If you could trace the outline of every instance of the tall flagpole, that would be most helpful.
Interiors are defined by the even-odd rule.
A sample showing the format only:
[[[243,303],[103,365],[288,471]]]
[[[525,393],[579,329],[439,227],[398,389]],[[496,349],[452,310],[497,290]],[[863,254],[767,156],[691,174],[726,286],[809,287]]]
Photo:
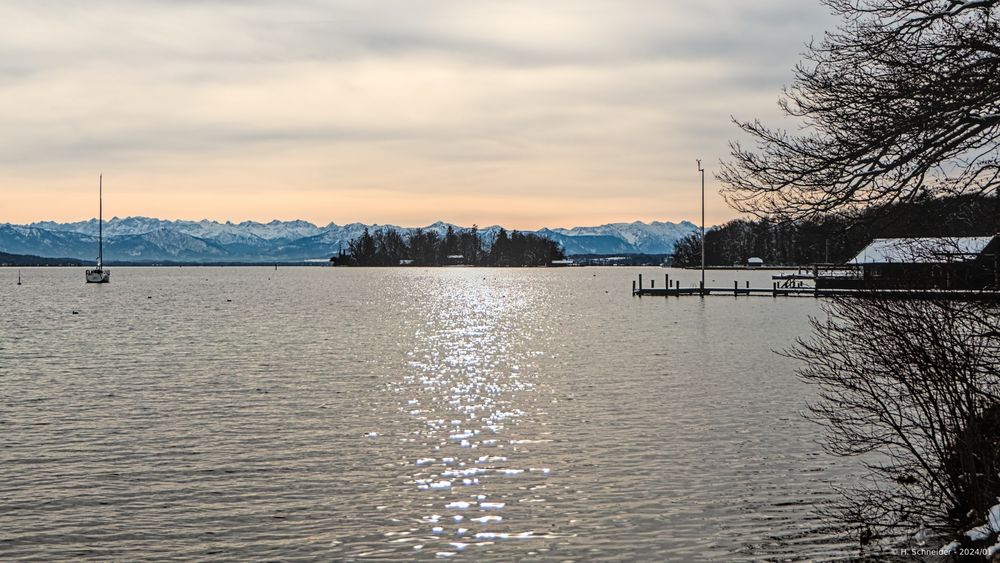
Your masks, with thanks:
[[[99,251],[98,268],[100,271],[103,267],[103,193],[102,180],[103,176],[101,173],[99,176]]]
[[[701,175],[701,278],[700,291],[702,295],[704,295],[705,283],[705,171],[702,167],[700,158],[697,161],[699,171]]]

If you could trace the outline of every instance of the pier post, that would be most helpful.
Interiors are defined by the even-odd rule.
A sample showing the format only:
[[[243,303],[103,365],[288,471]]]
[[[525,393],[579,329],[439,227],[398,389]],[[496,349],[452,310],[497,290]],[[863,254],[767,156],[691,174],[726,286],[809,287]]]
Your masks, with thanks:
[[[777,296],[777,292],[778,282],[774,281],[773,284],[772,293],[773,291],[773,297],[775,297]]]
[[[665,283],[664,285],[666,289],[670,289],[669,274],[665,274]]]
[[[704,280],[703,280],[699,282],[699,285],[700,295],[703,296],[705,295],[705,285]]]
[[[651,282],[650,289],[654,289],[655,287],[655,279],[651,279]]]
[[[750,288],[750,284],[749,280],[746,280],[746,288],[748,289]]]
[[[632,280],[632,292],[634,296],[636,293],[636,281],[634,280]]]
[[[643,288],[643,277],[641,273],[640,273],[638,277],[638,284],[640,292],[640,296]]]
[[[734,296],[737,296],[738,294],[738,281],[734,280]]]

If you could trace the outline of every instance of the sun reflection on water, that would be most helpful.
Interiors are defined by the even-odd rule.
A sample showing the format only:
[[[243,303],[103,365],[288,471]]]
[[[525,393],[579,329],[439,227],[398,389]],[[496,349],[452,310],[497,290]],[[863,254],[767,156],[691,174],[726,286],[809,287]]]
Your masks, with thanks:
[[[545,483],[553,471],[548,467],[527,467],[518,463],[519,444],[531,435],[538,397],[535,357],[542,353],[531,348],[532,340],[538,336],[538,292],[525,290],[508,279],[502,281],[475,270],[456,270],[445,284],[434,285],[429,307],[422,311],[424,325],[417,331],[418,345],[409,352],[405,374],[393,387],[400,397],[400,409],[413,423],[415,440],[423,454],[407,461],[411,469],[406,485],[417,494],[425,496],[414,505],[429,507],[419,518],[419,531],[410,540],[413,548],[445,558],[503,541],[520,541],[552,537],[532,527],[532,521],[518,518],[517,504],[544,502]]]

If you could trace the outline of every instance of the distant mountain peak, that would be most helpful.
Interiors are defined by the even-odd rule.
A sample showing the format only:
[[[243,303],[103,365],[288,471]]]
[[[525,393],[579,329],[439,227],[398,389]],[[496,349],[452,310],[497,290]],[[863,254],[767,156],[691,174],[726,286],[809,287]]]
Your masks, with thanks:
[[[304,220],[281,221],[275,218],[267,223],[244,221],[237,224],[210,220],[167,220],[138,216],[116,217],[104,222],[105,260],[154,261],[292,261],[329,257],[367,229],[372,232],[386,228],[397,229],[407,234],[420,229],[443,234],[450,227],[457,231],[467,228],[438,220],[425,227],[405,228],[383,224],[352,223],[340,226],[332,222],[322,228]],[[567,254],[671,253],[677,240],[696,230],[695,225],[687,220],[679,223],[634,221],[630,223],[611,223],[597,226],[565,228],[542,228],[533,232],[560,242]],[[49,257],[73,257],[92,260],[98,227],[96,218],[72,223],[38,222],[27,225],[0,225],[0,251]],[[480,236],[490,241],[503,226],[493,225],[478,230]]]

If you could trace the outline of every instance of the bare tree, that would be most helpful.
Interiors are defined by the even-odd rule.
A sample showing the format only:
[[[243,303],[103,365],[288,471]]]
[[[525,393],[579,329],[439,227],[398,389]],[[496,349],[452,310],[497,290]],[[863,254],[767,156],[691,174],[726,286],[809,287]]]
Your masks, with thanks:
[[[826,319],[814,321],[814,337],[801,341],[789,354],[805,363],[799,373],[804,380],[820,387],[820,400],[810,407],[813,418],[828,428],[826,448],[835,454],[849,456],[862,455],[874,478],[847,492],[835,513],[856,528],[864,544],[879,538],[897,538],[923,527],[932,532],[951,533],[976,525],[1000,494],[1000,331],[1000,304],[935,301],[894,300],[873,296],[866,298],[840,298],[825,306]]]
[[[800,221],[834,213],[846,216],[928,196],[1000,193],[1000,0],[822,0],[842,20],[839,27],[808,47],[802,63],[796,67],[794,84],[783,93],[779,106],[802,127],[794,132],[767,126],[756,120],[736,123],[755,143],[750,149],[733,142],[731,159],[720,172],[728,202],[738,210],[771,220]],[[856,528],[863,543],[913,533],[919,527],[950,534],[984,521],[1000,493],[1000,330],[1000,313],[996,304],[937,301],[903,301],[874,297],[837,300],[828,306],[827,319],[815,323],[815,338],[801,342],[790,354],[805,363],[800,376],[819,386],[821,398],[810,411],[829,430],[827,448],[839,455],[863,455],[871,472],[867,484],[846,492],[838,514]]]
[[[796,67],[794,85],[786,89],[779,103],[785,113],[803,126],[797,133],[771,128],[756,120],[736,123],[756,141],[756,151],[732,143],[732,162],[724,163],[719,177],[728,187],[724,195],[737,210],[761,216],[795,219],[909,200],[927,192],[935,195],[990,192],[1000,186],[1000,6],[1000,0],[823,0],[843,21],[837,30],[809,46],[804,61]]]

